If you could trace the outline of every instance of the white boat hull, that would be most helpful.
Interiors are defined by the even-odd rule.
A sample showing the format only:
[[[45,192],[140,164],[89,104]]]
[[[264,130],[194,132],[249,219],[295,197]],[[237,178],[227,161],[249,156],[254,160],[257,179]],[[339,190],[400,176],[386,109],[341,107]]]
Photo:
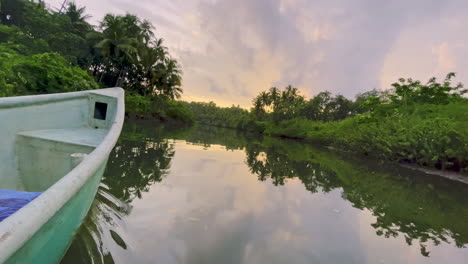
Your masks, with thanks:
[[[0,98],[0,119],[2,123],[0,134],[4,141],[0,155],[0,188],[21,191],[44,192],[35,199],[12,215],[0,222],[0,263],[58,263],[70,244],[74,235],[87,213],[94,198],[110,152],[116,143],[122,127],[124,116],[124,94],[122,88],[112,88],[99,90],[62,94],[6,98]],[[78,161],[75,157],[81,157]]]

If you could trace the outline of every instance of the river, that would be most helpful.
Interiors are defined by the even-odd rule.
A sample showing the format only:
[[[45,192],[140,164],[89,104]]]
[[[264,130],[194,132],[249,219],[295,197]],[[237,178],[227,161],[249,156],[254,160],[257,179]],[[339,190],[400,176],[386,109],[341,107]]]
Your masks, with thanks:
[[[246,135],[233,130],[210,127],[180,128],[163,126],[141,121],[127,121],[117,144],[111,155],[97,195],[88,215],[61,263],[297,263],[451,263],[468,263],[468,185],[397,166],[371,160],[348,153],[340,153],[290,140]]]

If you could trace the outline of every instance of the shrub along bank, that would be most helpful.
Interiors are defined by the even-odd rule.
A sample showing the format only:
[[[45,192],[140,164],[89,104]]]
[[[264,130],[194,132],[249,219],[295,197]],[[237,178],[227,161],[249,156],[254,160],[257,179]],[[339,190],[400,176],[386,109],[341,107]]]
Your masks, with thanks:
[[[453,85],[451,80],[456,74],[450,73],[441,84],[434,77],[426,83],[409,79],[401,79],[392,85],[392,89],[381,91],[375,90],[358,95],[353,102],[339,95],[334,97],[328,92],[321,93],[307,101],[297,89],[289,86],[282,91],[274,87],[267,91],[260,93],[253,101],[254,107],[248,112],[234,111],[233,108],[223,108],[208,104],[198,104],[196,111],[191,108],[197,121],[201,123],[258,132],[269,135],[299,139],[324,144],[328,144],[341,149],[387,159],[458,171],[467,171],[468,155],[468,99],[463,96],[467,91],[461,84]]]
[[[158,97],[147,97],[136,94],[126,93],[125,97],[126,113],[127,118],[156,120],[166,122],[177,122],[187,124],[189,125],[194,123],[195,119],[193,114],[187,106],[185,102],[173,100],[169,98],[160,96]]]

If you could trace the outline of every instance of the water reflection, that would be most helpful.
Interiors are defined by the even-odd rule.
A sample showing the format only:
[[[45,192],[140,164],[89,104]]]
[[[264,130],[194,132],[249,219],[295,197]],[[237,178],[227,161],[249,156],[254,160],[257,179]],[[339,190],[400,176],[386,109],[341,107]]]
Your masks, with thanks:
[[[119,235],[123,224],[122,217],[131,213],[131,206],[119,200],[111,195],[105,185],[101,185],[95,199],[87,216],[72,244],[69,250],[62,261],[62,263],[114,263],[111,246],[114,244],[119,245],[124,248],[127,248],[124,239]],[[108,243],[112,241],[114,243]]]
[[[307,189],[312,192],[328,192],[337,188],[342,189],[342,197],[352,203],[355,208],[370,210],[376,218],[376,222],[372,224],[378,236],[391,237],[404,236],[408,245],[419,242],[422,256],[430,256],[426,248],[429,241],[438,246],[442,242],[449,243],[452,239],[457,247],[464,247],[468,242],[468,210],[466,206],[466,186],[435,177],[398,168],[388,166],[378,168],[369,164],[360,164],[356,159],[354,163],[343,160],[329,152],[311,148],[306,145],[294,142],[269,138],[264,140],[259,144],[248,144],[246,148],[247,162],[253,173],[258,175],[259,180],[263,181],[270,177],[275,185],[283,185],[287,179],[299,178]]]
[[[130,123],[124,127],[122,134],[116,146],[110,155],[107,167],[97,194],[89,213],[62,262],[67,263],[114,263],[112,252],[107,246],[115,244],[122,248],[127,250],[127,243],[120,233],[126,233],[120,229],[126,224],[122,220],[122,216],[130,214],[132,208],[131,203],[135,198],[141,198],[142,193],[147,191],[151,185],[162,180],[169,170],[171,160],[174,155],[174,144],[169,142],[165,137],[171,130],[160,127],[152,131],[140,129],[139,125]]]
[[[170,172],[172,159],[176,153],[174,139],[184,140],[189,144],[200,146],[208,150],[214,145],[221,146],[228,151],[244,151],[245,163],[252,174],[256,175],[259,181],[269,181],[278,188],[298,179],[310,193],[339,193],[342,199],[351,203],[353,207],[370,212],[373,216],[371,225],[377,236],[388,238],[403,236],[407,245],[418,244],[421,256],[430,256],[429,247],[452,243],[457,247],[464,247],[468,242],[468,214],[466,194],[468,190],[466,186],[439,178],[396,167],[390,167],[374,163],[366,164],[359,160],[346,158],[333,153],[296,142],[242,134],[236,131],[206,127],[191,129],[178,129],[149,125],[145,123],[127,123],[117,146],[111,155],[98,195],[86,220],[64,259],[63,263],[95,263],[132,262],[134,252],[139,250],[130,250],[136,238],[126,231],[126,215],[132,214],[133,201],[141,199],[145,192],[149,192],[155,183],[160,183]],[[198,206],[191,210],[188,216],[174,218],[169,236],[193,245],[187,253],[177,241],[170,250],[175,263],[201,263],[209,260],[200,258],[201,246],[200,239],[209,226],[217,226],[208,219],[216,219],[217,207]],[[209,261],[220,260],[229,255],[231,263],[242,263],[241,256],[249,255],[245,244],[249,244],[249,236],[259,230],[249,230],[253,225],[262,230],[250,211],[237,220],[236,225],[224,225],[216,230],[219,234],[210,243],[209,249],[215,256]],[[225,206],[234,202],[232,198],[238,190],[227,185],[222,191]],[[294,255],[294,262],[320,260],[310,252],[302,251]],[[194,166],[203,166],[217,161],[206,155],[198,157],[199,161]],[[292,236],[285,230],[279,230],[273,235],[283,238]],[[263,220],[266,225],[275,225],[275,215]],[[300,236],[293,243],[305,243]],[[184,255],[191,255],[191,261],[184,261]],[[192,224],[201,223],[200,219],[204,219],[204,227]],[[185,234],[192,234],[190,243]],[[268,245],[269,250],[274,250],[275,246]],[[194,172],[203,169],[193,167]],[[337,221],[326,218],[322,221]],[[296,250],[301,247],[292,247]]]

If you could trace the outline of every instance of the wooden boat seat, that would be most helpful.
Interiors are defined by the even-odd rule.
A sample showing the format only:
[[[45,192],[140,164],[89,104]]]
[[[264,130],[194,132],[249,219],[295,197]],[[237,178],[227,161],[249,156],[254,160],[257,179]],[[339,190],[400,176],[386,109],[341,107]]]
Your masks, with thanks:
[[[26,131],[20,132],[16,135],[25,137],[63,143],[84,146],[90,147],[94,148],[98,146],[103,140],[108,131],[104,129],[84,128],[77,128],[73,129],[54,129],[42,130]]]

